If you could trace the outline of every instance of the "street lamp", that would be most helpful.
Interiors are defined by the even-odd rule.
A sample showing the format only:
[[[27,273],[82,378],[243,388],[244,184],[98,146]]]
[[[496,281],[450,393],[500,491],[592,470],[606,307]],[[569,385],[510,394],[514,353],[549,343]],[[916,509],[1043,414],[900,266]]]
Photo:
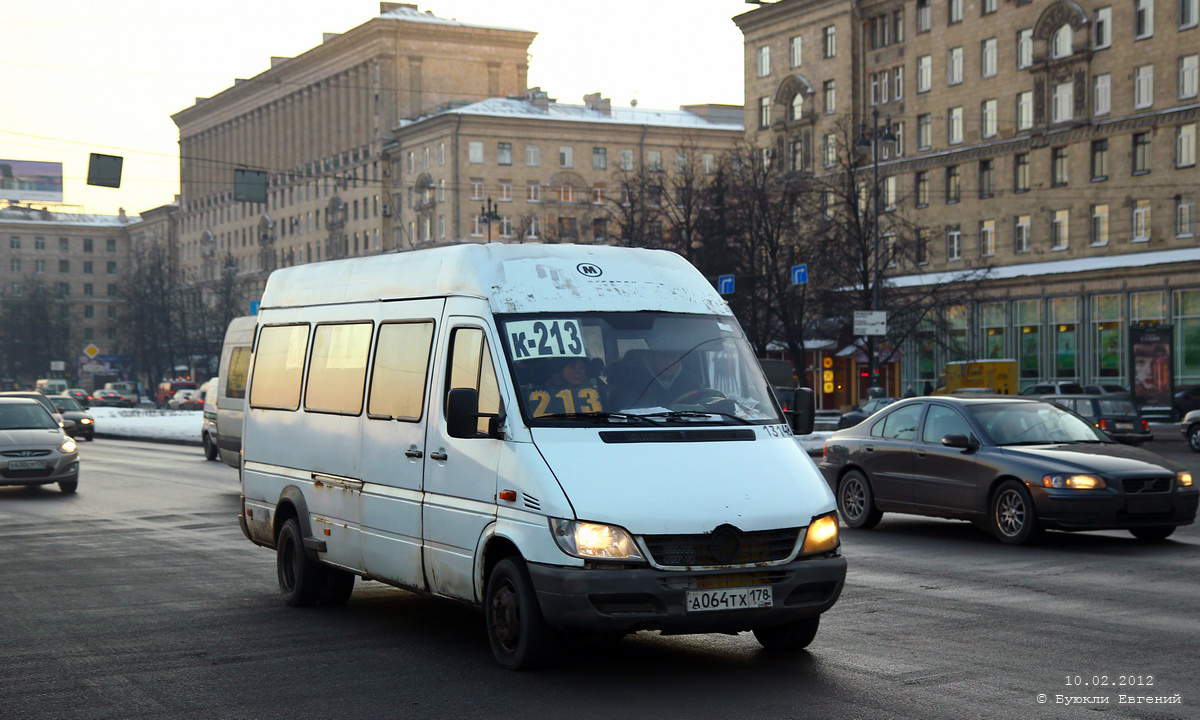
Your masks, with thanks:
[[[879,224],[879,141],[895,143],[896,138],[891,129],[890,115],[886,118],[884,126],[880,128],[878,108],[872,108],[872,125],[869,129],[864,122],[860,128],[860,136],[856,146],[864,152],[870,151],[873,168],[872,208],[873,258],[871,297],[871,311],[880,310],[881,299],[880,276],[881,270]],[[875,335],[868,335],[868,376],[870,384],[868,391],[877,384],[876,372]]]
[[[498,206],[494,204],[490,195],[486,200],[486,206],[481,206],[481,221],[488,225],[487,241],[491,243],[491,228],[493,222],[501,220],[501,216],[496,211]]]

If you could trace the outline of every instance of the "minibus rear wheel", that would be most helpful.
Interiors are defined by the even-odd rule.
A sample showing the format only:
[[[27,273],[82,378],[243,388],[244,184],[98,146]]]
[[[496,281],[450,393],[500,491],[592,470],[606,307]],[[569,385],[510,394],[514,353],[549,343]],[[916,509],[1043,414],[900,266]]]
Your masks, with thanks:
[[[775,626],[756,628],[752,630],[756,638],[764,648],[770,651],[792,651],[804,649],[812,642],[818,630],[820,617],[816,616]]]
[[[525,564],[518,558],[510,556],[499,561],[490,574],[485,596],[484,610],[488,638],[496,660],[503,667],[510,670],[525,670],[537,667],[546,661],[553,650],[554,636],[543,616]]]
[[[277,542],[277,573],[282,598],[287,605],[296,607],[312,605],[317,599],[326,579],[324,568],[308,559],[303,543],[303,539],[298,522],[295,518],[289,518],[284,524],[279,534]]]

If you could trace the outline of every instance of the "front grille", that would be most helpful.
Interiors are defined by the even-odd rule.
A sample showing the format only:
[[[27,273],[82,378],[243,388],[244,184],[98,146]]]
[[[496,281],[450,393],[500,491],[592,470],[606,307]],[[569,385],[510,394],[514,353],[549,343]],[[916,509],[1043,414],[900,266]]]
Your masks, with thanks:
[[[705,566],[738,565],[780,561],[790,557],[799,536],[800,528],[789,528],[765,531],[745,532],[731,528],[724,533],[726,541],[730,533],[737,539],[736,550],[729,553],[729,542],[723,542],[719,532],[695,535],[649,535],[643,536],[647,549],[655,562],[662,566]]]
[[[1170,478],[1160,477],[1155,478],[1126,478],[1122,480],[1124,492],[1128,494],[1135,493],[1149,493],[1168,492],[1171,488],[1171,482]]]
[[[41,449],[37,450],[17,450],[0,452],[0,455],[17,458],[30,457],[39,457],[48,455],[52,452],[47,449]]]

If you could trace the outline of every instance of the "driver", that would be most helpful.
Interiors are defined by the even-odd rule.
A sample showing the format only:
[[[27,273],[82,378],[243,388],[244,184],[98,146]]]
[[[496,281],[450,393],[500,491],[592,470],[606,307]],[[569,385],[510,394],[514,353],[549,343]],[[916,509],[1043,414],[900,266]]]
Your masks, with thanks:
[[[653,350],[645,356],[646,379],[644,391],[635,403],[639,407],[669,407],[680,402],[688,402],[682,397],[702,390],[704,386],[699,377],[684,369],[681,353],[671,350]]]

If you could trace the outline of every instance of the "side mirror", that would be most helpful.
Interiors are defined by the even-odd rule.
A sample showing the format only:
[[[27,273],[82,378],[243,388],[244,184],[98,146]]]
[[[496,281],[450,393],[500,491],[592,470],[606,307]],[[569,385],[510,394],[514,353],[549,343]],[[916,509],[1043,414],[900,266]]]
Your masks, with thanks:
[[[970,449],[976,446],[969,436],[962,434],[947,434],[942,439],[942,444],[947,447],[951,448]]]
[[[815,416],[815,408],[812,388],[800,387],[793,391],[790,416],[790,425],[794,435],[810,435],[813,431]]]
[[[454,388],[448,392],[446,407],[446,418],[449,436],[456,438],[476,438],[482,436],[478,431],[478,418],[483,417],[489,418],[488,431],[486,435],[490,437],[499,437],[500,416],[493,414],[487,414],[478,412],[478,391],[473,388]]]

